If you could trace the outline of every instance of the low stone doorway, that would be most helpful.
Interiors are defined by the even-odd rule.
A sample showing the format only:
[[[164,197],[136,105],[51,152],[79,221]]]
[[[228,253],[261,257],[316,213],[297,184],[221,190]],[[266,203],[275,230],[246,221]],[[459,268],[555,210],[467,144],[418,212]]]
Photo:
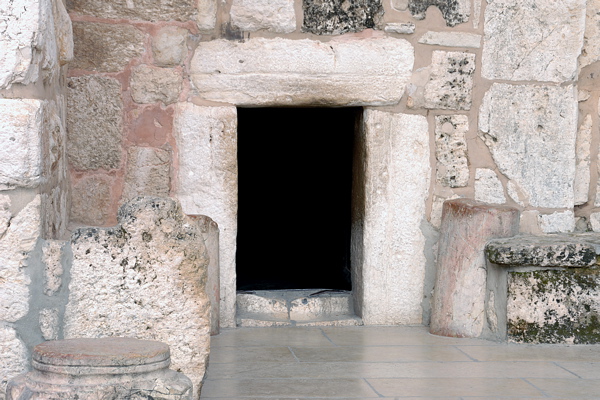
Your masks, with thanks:
[[[351,290],[350,262],[352,177],[354,134],[362,107],[343,108],[238,108],[238,165],[239,173],[237,250],[236,255],[237,290],[328,289]]]

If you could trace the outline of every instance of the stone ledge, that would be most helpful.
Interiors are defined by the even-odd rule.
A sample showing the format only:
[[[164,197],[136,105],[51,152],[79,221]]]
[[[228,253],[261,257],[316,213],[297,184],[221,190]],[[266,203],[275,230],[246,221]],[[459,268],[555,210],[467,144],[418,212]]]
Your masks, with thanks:
[[[597,256],[600,252],[599,244],[600,240],[600,235],[582,234],[584,235],[560,235],[538,236],[517,236],[509,238],[495,239],[489,241],[485,248],[485,253],[489,261],[498,265],[509,266],[552,267],[583,267],[590,266],[596,263]]]

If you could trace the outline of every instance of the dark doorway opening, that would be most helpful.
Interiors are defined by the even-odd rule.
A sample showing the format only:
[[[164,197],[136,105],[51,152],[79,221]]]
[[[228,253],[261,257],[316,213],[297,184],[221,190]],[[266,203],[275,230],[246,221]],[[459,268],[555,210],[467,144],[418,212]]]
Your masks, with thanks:
[[[238,108],[238,226],[236,260],[237,290],[313,289],[318,288],[351,290],[350,263],[352,177],[353,150],[355,131],[361,108]]]

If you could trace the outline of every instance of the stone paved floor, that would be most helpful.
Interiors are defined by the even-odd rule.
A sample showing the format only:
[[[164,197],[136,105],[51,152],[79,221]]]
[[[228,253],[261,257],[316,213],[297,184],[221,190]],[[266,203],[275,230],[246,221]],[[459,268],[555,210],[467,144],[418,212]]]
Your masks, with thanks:
[[[600,345],[523,345],[498,343],[479,340],[436,337],[428,333],[424,326],[411,327],[242,328],[223,331],[220,335],[213,337],[209,368],[201,398],[205,400],[222,399],[399,399],[403,398],[456,400],[463,399],[600,399]]]

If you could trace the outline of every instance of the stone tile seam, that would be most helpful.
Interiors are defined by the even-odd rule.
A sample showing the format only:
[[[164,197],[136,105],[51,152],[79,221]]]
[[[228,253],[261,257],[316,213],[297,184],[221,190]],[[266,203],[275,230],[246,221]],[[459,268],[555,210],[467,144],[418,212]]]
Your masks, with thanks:
[[[376,390],[373,386],[368,380],[367,378],[363,378],[363,380],[371,389],[378,397],[383,398],[384,396]]]
[[[552,361],[552,365],[553,364],[569,373],[573,374],[575,376],[580,379],[584,379],[584,378],[577,374],[571,371],[567,368],[561,365],[557,362],[556,361]]]
[[[531,382],[526,378],[520,378],[520,380],[521,380],[528,384],[537,390],[545,397],[554,397],[549,395],[545,391],[541,389]]]

